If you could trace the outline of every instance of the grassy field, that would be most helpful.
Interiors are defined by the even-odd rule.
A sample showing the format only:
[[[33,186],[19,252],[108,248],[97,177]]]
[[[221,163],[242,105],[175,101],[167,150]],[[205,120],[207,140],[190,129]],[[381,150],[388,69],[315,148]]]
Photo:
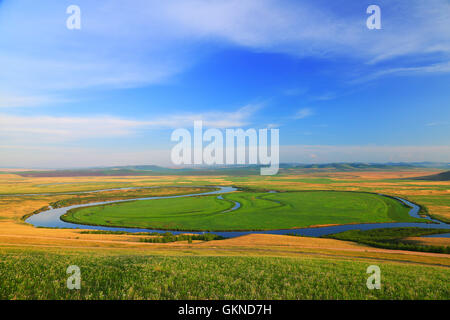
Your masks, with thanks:
[[[157,236],[152,234],[100,233],[77,230],[36,228],[24,222],[22,217],[56,202],[60,205],[96,201],[101,197],[108,199],[125,199],[148,192],[144,190],[91,193],[83,195],[67,195],[61,193],[122,187],[230,185],[261,191],[236,193],[225,196],[228,208],[233,200],[244,204],[241,210],[263,211],[272,206],[274,210],[282,204],[273,201],[272,196],[288,196],[288,192],[277,194],[265,194],[263,190],[276,190],[293,192],[319,190],[376,192],[404,197],[427,207],[431,215],[442,217],[450,214],[450,182],[410,180],[405,178],[433,174],[432,170],[366,171],[346,172],[315,169],[310,171],[292,170],[277,176],[149,176],[129,177],[125,176],[89,177],[21,177],[11,172],[0,175],[0,205],[0,299],[19,299],[52,298],[59,299],[130,298],[134,299],[153,298],[276,298],[294,299],[298,298],[327,299],[345,298],[378,299],[449,299],[450,255],[446,254],[376,248],[360,243],[331,239],[255,234],[237,238],[215,241],[190,240],[165,243],[144,242]],[[372,264],[380,265],[382,272],[382,291],[370,291],[365,287],[366,267]],[[80,265],[82,273],[82,291],[68,291],[65,286],[67,267],[72,264]],[[405,241],[424,246],[449,246],[448,238],[425,238],[408,236]],[[405,217],[404,207],[391,211],[391,216],[377,213],[378,218],[391,220]],[[49,193],[44,195],[13,196],[22,193]],[[256,194],[261,194],[259,202],[253,199]],[[314,225],[325,222],[309,221]],[[316,213],[316,218],[320,220],[320,214]]]
[[[401,265],[394,263],[379,263],[382,274],[382,290],[368,290],[366,286],[367,275],[365,270],[372,262],[343,261],[317,258],[238,257],[166,257],[146,255],[116,255],[44,252],[31,250],[0,249],[0,299],[445,299],[450,299],[449,283],[450,275],[448,268],[408,265]],[[66,270],[69,265],[78,265],[81,271],[81,290],[68,290],[66,286],[67,277]]]
[[[62,218],[66,221],[85,224],[114,226],[184,230],[216,231],[223,230],[256,230],[285,229],[318,225],[377,222],[412,221],[421,221],[408,216],[409,208],[390,198],[368,193],[317,191],[315,192],[296,192],[272,193],[242,192],[224,195],[224,199],[219,199],[215,196],[207,196],[171,199],[148,200],[98,206],[71,210]],[[234,206],[233,201],[239,202],[242,206],[234,211],[227,211]]]
[[[409,196],[410,199],[426,206],[430,216],[434,218],[445,222],[450,224],[450,195],[432,194],[428,195],[413,195]],[[450,187],[446,191],[448,194]]]

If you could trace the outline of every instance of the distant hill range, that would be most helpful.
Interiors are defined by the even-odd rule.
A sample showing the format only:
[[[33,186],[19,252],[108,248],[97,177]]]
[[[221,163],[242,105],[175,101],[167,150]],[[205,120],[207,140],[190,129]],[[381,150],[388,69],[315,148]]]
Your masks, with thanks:
[[[446,171],[441,173],[428,176],[418,177],[413,178],[413,179],[417,180],[421,180],[440,181],[449,181],[450,179],[450,171]]]
[[[409,163],[405,162],[372,163],[363,163],[358,162],[354,163],[336,163],[314,164],[301,164],[291,163],[281,164],[279,168],[298,168],[309,169],[307,168],[315,169],[313,168],[320,169],[320,168],[327,169],[350,170],[363,170],[368,169],[373,170],[380,169],[384,170],[407,169],[427,168],[434,169],[450,169],[450,163],[432,162],[413,162]]]
[[[13,173],[26,177],[66,177],[89,176],[128,176],[189,175],[228,175],[235,176],[260,175],[260,166],[256,165],[240,166],[208,166],[198,167],[168,168],[152,165],[138,165],[136,166],[102,167],[78,169],[49,170],[17,171]],[[419,163],[386,163],[382,164],[374,163],[342,163],[310,164],[288,163],[280,164],[280,174],[297,172],[304,173],[320,171],[358,171],[409,170],[430,168],[443,169],[450,169],[450,164],[446,163],[442,163],[421,162]]]

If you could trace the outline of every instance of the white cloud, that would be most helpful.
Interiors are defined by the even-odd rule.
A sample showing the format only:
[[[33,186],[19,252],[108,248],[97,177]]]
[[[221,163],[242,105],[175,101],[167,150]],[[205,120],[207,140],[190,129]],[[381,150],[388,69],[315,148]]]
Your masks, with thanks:
[[[283,91],[283,95],[284,94],[288,96],[297,96],[305,94],[308,92],[308,88],[306,87],[298,87],[296,88],[290,88]]]
[[[140,130],[160,129],[169,128],[192,128],[194,121],[202,120],[205,127],[225,128],[236,127],[245,127],[251,123],[251,116],[262,107],[257,104],[249,104],[235,111],[227,112],[216,111],[196,114],[192,113],[178,114],[155,117],[154,119],[136,120],[125,119],[109,116],[71,117],[39,116],[21,116],[4,114],[0,114],[0,140],[19,143],[31,143],[34,145],[41,143],[50,143],[72,141],[84,139],[109,138],[134,135]]]
[[[35,144],[68,141],[89,138],[97,138],[121,136],[133,133],[135,129],[144,125],[145,123],[141,121],[126,120],[118,118],[101,116],[97,117],[65,117],[43,116],[24,116],[0,115],[0,136],[3,141],[16,142],[20,141]]]
[[[17,0],[4,3],[0,12],[0,46],[2,50],[0,57],[0,86],[6,90],[61,90],[91,87],[133,87],[169,81],[175,75],[189,67],[215,47],[202,45],[206,43],[225,43],[249,48],[258,51],[284,53],[297,56],[350,57],[373,63],[400,56],[436,53],[443,54],[442,60],[447,62],[450,54],[450,3],[446,0],[400,0],[395,2],[381,1],[383,30],[369,31],[365,26],[366,12],[362,6],[339,0],[332,5],[325,1],[225,0],[221,1],[191,0],[176,1],[172,0],[162,1],[135,0],[131,6],[127,1],[113,0],[103,3],[82,0],[76,1],[82,10],[82,30],[69,31],[65,27],[66,3],[56,0],[45,0],[31,6],[28,1]],[[427,69],[415,70],[427,72],[448,72],[448,69],[436,69],[431,66]]]
[[[222,128],[245,127],[251,124],[251,116],[264,106],[261,104],[249,104],[235,111],[231,112],[215,111],[196,114],[186,114],[175,116],[169,116],[165,123],[166,126],[174,128],[177,127],[192,127],[193,121],[202,120],[204,126],[218,128]]]
[[[17,95],[5,93],[0,93],[0,108],[4,108],[27,107],[35,107],[45,105],[47,106],[59,102],[64,102],[68,100],[66,100],[53,96],[36,95],[34,96],[21,95]]]
[[[443,63],[439,63],[428,65],[416,67],[408,67],[390,68],[375,72],[371,74],[364,76],[352,81],[352,83],[359,83],[373,80],[382,77],[390,75],[397,75],[402,76],[416,74],[425,74],[446,73],[450,73],[450,62],[445,62]]]
[[[450,125],[450,122],[444,121],[439,121],[435,122],[431,122],[426,124],[426,126],[432,127],[441,126],[446,126]]]
[[[317,55],[321,56],[340,55],[367,58],[372,63],[398,56],[411,54],[437,52],[450,53],[450,6],[447,0],[431,0],[424,2],[420,0],[398,1],[393,4],[387,1],[381,1],[383,30],[371,31],[366,28],[365,21],[368,16],[364,7],[352,5],[347,1],[337,1],[333,6],[325,1],[307,1],[241,0],[213,1],[190,0],[179,2],[167,1],[167,17],[177,27],[199,38],[218,37],[239,45],[262,50],[287,53],[299,56]],[[344,7],[349,10],[346,14],[342,9]]]
[[[299,110],[298,110],[295,116],[293,117],[296,119],[303,119],[311,116],[315,114],[314,113],[312,109],[308,108],[303,108]]]

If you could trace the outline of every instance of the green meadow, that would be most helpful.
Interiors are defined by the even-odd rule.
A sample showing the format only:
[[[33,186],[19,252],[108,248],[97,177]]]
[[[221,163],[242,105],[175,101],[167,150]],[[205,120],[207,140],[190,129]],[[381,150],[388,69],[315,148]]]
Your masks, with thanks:
[[[374,261],[356,261],[316,258],[238,257],[160,256],[124,254],[118,255],[104,255],[100,252],[92,253],[81,253],[69,252],[61,253],[13,249],[0,249],[0,299],[141,299],[445,299],[450,299],[450,270],[444,267],[376,262],[381,268],[381,290],[369,290],[365,284],[369,275],[365,271]],[[81,273],[81,290],[69,290],[66,285],[69,275],[65,272],[70,265],[79,266]]]
[[[203,196],[183,198],[151,200],[136,201],[96,206],[71,210],[63,217],[64,221],[93,225],[182,230],[216,231],[231,230],[262,230],[295,228],[331,224],[369,223],[386,222],[420,222],[421,220],[410,217],[408,213],[410,208],[393,199],[375,194],[355,192],[311,191],[299,192],[267,193],[253,192],[238,192],[230,194],[225,194],[221,200],[216,196]],[[236,201],[242,205],[236,210],[230,211],[234,206]]]

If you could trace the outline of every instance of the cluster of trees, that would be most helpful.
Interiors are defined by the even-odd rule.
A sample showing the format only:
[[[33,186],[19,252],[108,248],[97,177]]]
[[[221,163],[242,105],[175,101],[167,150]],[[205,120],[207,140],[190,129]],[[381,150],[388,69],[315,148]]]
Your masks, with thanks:
[[[180,241],[188,241],[188,243],[192,243],[193,240],[200,240],[205,241],[220,240],[224,239],[223,237],[209,233],[207,233],[199,235],[189,235],[185,234],[181,235],[174,235],[169,232],[167,232],[158,237],[146,238],[141,238],[140,240],[141,242],[154,243],[166,243]]]
[[[391,249],[415,251],[442,253],[450,254],[450,246],[419,245],[404,239],[408,237],[418,237],[435,234],[448,233],[448,230],[444,229],[409,228],[383,228],[381,229],[376,229],[363,231],[359,230],[353,230],[331,235],[325,236],[324,237],[341,240],[352,241],[371,246],[386,249]]]

